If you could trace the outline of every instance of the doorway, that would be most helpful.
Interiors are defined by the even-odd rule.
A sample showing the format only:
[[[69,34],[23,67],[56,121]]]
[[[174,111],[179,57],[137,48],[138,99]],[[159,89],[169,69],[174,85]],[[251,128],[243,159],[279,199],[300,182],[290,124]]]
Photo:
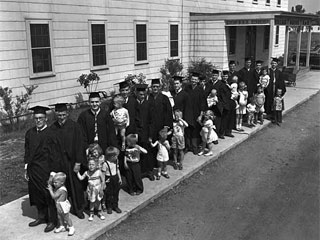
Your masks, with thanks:
[[[247,26],[246,28],[246,32],[245,49],[245,57],[250,57],[252,60],[253,63],[256,59],[256,26]]]

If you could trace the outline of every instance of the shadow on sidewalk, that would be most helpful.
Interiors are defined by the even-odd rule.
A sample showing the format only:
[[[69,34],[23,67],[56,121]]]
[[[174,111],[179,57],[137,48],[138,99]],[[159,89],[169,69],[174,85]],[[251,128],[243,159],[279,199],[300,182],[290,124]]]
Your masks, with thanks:
[[[24,199],[23,197],[21,204],[22,216],[24,216],[34,219],[38,218],[37,217],[37,212],[35,207],[30,206],[29,198],[27,195]]]

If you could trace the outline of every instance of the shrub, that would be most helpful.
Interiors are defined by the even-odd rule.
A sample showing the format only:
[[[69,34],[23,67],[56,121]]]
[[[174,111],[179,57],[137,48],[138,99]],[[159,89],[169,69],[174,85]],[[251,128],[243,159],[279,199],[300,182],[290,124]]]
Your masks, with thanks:
[[[97,86],[100,79],[100,78],[97,73],[91,72],[88,74],[81,74],[77,80],[80,84],[82,86],[85,88],[87,93],[95,92],[97,90]]]
[[[160,68],[161,78],[162,84],[164,88],[172,90],[173,88],[173,76],[177,75],[181,75],[182,69],[183,71],[183,66],[180,61],[181,60],[174,60],[166,59],[164,65]]]
[[[204,59],[206,58],[198,58],[200,59],[192,60],[191,61],[188,67],[188,73],[189,75],[188,80],[190,80],[192,71],[193,72],[197,72],[202,75],[208,80],[212,79],[212,70],[216,69],[219,67]]]

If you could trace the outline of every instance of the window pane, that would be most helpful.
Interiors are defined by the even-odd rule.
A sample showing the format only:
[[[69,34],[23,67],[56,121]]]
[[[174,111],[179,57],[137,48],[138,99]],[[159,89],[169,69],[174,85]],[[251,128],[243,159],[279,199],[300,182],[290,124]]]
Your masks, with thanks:
[[[237,31],[236,27],[230,27],[229,30],[229,54],[235,54],[236,50],[236,29]]]
[[[92,31],[92,44],[105,44],[105,25],[103,24],[93,24],[91,25]]]
[[[269,49],[269,42],[270,30],[270,26],[265,26],[264,31],[264,49]]]
[[[46,47],[50,47],[49,24],[30,24],[31,42],[31,48]]]
[[[171,41],[170,44],[170,57],[174,57],[178,56],[178,41]]]
[[[97,46],[93,46],[93,66],[107,65],[106,64],[106,46],[104,45],[99,45]]]
[[[279,26],[276,26],[276,33],[275,40],[275,44],[279,44]]]
[[[45,48],[41,49],[33,49],[32,52],[33,70],[34,73],[47,72],[52,71],[51,57],[51,53],[50,48]]]
[[[170,25],[170,40],[178,40],[178,25]]]
[[[136,27],[136,42],[146,42],[147,38],[146,33],[146,24],[137,24]]]
[[[147,60],[147,44],[145,43],[137,43],[137,61],[142,61]]]

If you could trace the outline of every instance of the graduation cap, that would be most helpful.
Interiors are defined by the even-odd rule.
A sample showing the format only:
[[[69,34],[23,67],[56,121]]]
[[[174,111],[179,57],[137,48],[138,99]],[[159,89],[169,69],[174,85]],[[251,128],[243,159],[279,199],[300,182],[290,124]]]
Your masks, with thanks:
[[[279,59],[274,57],[270,58],[273,59],[271,60],[277,63],[279,62]]]
[[[219,74],[219,70],[213,69],[212,72],[212,74]]]
[[[118,83],[119,85],[119,89],[123,89],[124,88],[129,87],[129,83],[125,80],[123,81]]]
[[[181,82],[182,81],[184,77],[183,76],[175,75],[174,77],[173,75],[173,80],[179,80]]]
[[[233,60],[230,60],[229,63],[229,65],[235,64],[237,63]]]
[[[200,74],[197,72],[193,71],[192,73],[191,71],[191,75],[195,77],[200,77]]]
[[[148,85],[146,84],[137,84],[135,85],[136,91],[145,91],[147,89]]]
[[[57,112],[61,112],[69,110],[67,108],[68,103],[58,103],[56,104],[51,104],[48,106],[53,106],[55,107],[55,111]]]
[[[153,78],[155,79],[151,79],[151,83],[152,85],[155,84],[160,84],[160,78]]]
[[[89,95],[89,99],[94,98],[101,98],[100,93],[101,92],[90,92]]]
[[[222,73],[222,75],[229,75],[229,71],[227,70],[223,70]]]
[[[256,64],[263,64],[263,61],[262,60],[258,60],[257,59]]]
[[[249,57],[245,57],[245,61],[250,61],[253,60]]]
[[[34,107],[27,109],[33,111],[34,114],[46,114],[46,111],[50,110],[50,108],[43,106],[34,106]]]

